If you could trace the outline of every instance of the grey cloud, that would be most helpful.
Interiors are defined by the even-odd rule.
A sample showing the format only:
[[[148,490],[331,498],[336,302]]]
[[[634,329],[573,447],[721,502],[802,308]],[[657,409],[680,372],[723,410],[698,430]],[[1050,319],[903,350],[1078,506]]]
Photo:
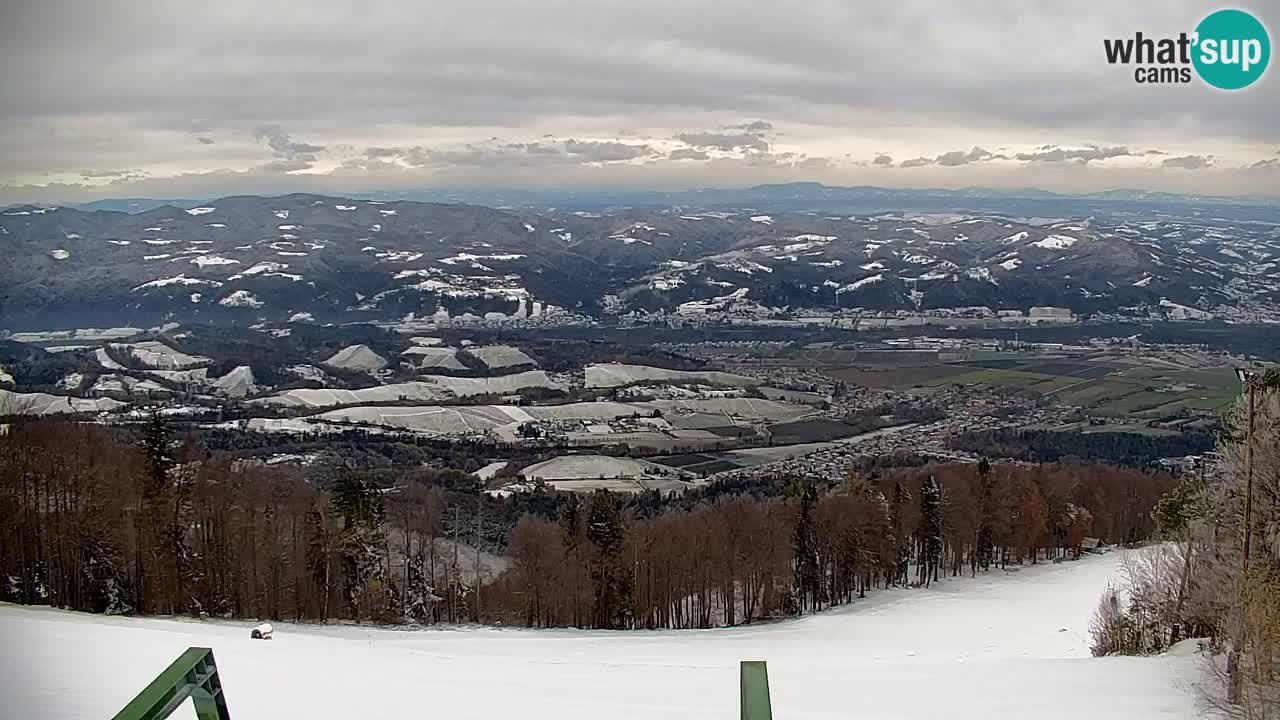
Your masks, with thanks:
[[[110,170],[101,169],[99,170],[84,170],[80,172],[81,177],[88,179],[103,178],[116,178],[130,176],[136,177],[144,174],[142,170],[138,169],[132,169]]]
[[[748,151],[735,158],[723,158],[717,161],[727,163],[742,163],[751,168],[773,168],[778,169],[816,171],[830,169],[836,165],[830,158],[818,156],[810,156],[804,153],[786,152],[777,153],[773,152]]]
[[[1167,152],[1155,149],[1145,151],[1144,155],[1153,156],[1158,156],[1167,155]]]
[[[707,152],[690,148],[680,148],[670,152],[667,157],[672,160],[706,160],[710,157]]]
[[[934,161],[939,165],[949,167],[963,165],[988,160],[994,157],[993,153],[982,148],[976,146],[967,152],[961,151],[952,151],[938,156]]]
[[[757,134],[765,133],[771,131],[774,127],[772,123],[762,120],[757,120],[748,123],[726,126],[727,129],[740,130],[750,133]]]
[[[369,147],[364,152],[365,157],[372,159],[401,156],[407,152],[406,148],[386,147]]]
[[[325,150],[324,146],[295,141],[279,124],[266,124],[257,126],[254,131],[255,139],[265,142],[274,151],[280,156],[286,158],[294,158],[300,155],[317,153]]]
[[[256,168],[262,171],[272,173],[289,173],[312,168],[316,159],[311,155],[304,154],[294,158],[283,158],[258,165]]]
[[[691,146],[702,149],[714,149],[723,151],[752,150],[764,152],[770,150],[770,145],[764,138],[752,133],[734,133],[696,132],[694,133],[683,133],[676,135],[676,139]]]
[[[1082,148],[1071,149],[1054,146],[1050,149],[1029,153],[1018,153],[1014,155],[1014,159],[1028,162],[1057,162],[1076,161],[1086,163],[1118,157],[1132,156],[1135,154],[1126,147],[1121,146],[1111,147],[1101,147],[1093,145],[1088,145]]]
[[[1199,155],[1188,155],[1184,156],[1174,157],[1163,160],[1162,167],[1192,170],[1204,169],[1212,166],[1213,162],[1212,158]]]
[[[493,137],[487,142],[466,144],[459,147],[367,147],[363,154],[368,160],[380,160],[403,164],[410,167],[439,166],[503,166],[563,165],[622,162],[657,154],[651,145],[611,141],[580,140],[574,139],[511,143]]]
[[[894,163],[892,156],[885,154],[878,154],[873,161],[873,165],[881,166],[892,167]]]
[[[976,146],[968,151],[952,151],[941,154],[933,158],[920,157],[904,161],[898,165],[902,168],[913,168],[934,165],[945,167],[953,167],[1001,159],[1009,159],[1006,155],[993,153],[981,147]],[[891,159],[886,163],[881,163],[878,156],[875,164],[891,164]]]
[[[648,145],[634,145],[613,141],[581,141],[570,139],[564,143],[565,151],[570,155],[583,159],[588,162],[613,162],[633,159],[654,154],[653,148]]]
[[[215,140],[213,138],[201,136],[196,138],[197,142],[204,145],[210,145],[215,144]]]
[[[1255,162],[1249,166],[1249,169],[1265,169],[1280,168],[1280,158],[1270,158]]]
[[[1138,29],[1174,34],[1203,12],[1203,2],[1165,0],[1153,16],[1150,3],[1104,3],[1083,14],[1069,3],[1039,3],[1033,8],[988,0],[963,3],[814,0],[800,13],[785,4],[757,2],[733,14],[711,0],[654,0],[658,4],[597,0],[558,0],[554,13],[537,4],[500,0],[496,7],[473,3],[450,9],[450,23],[437,23],[438,8],[418,2],[356,14],[338,0],[287,0],[271,4],[240,0],[201,4],[118,0],[7,3],[0,34],[0,185],[39,184],[46,173],[70,174],[83,167],[251,167],[262,159],[293,160],[323,152],[280,131],[271,158],[256,157],[240,136],[268,118],[298,137],[333,146],[343,143],[406,147],[394,164],[407,166],[410,148],[456,147],[471,136],[536,137],[563,119],[563,133],[604,140],[621,124],[664,139],[689,128],[721,128],[721,135],[769,133],[764,124],[791,129],[820,152],[870,156],[876,147],[933,156],[938,150],[909,143],[971,130],[973,143],[1031,148],[1050,138],[1090,138],[1114,145],[1182,148],[1179,152],[1254,160],[1280,141],[1280,86],[1272,80],[1230,98],[1230,112],[1221,112],[1221,97],[1199,92],[1137,92],[1130,76],[1100,60],[1096,39]],[[1022,163],[972,163],[974,181],[1016,184],[1070,177],[1063,189],[1103,189],[1116,178],[1127,186],[1168,183],[1217,192],[1216,181],[1147,167],[1135,175],[1111,174],[1122,163],[1060,162],[1039,158]],[[545,182],[585,182],[562,148],[506,151],[510,163],[543,167],[553,159],[571,171],[541,176]],[[705,163],[682,163],[680,174],[644,176],[676,185],[709,178],[737,182],[734,175],[702,175]],[[724,153],[769,149],[769,135],[748,146],[689,146]],[[902,37],[936,38],[902,53]],[[217,137],[212,148],[191,143],[188,133]],[[1099,173],[1077,179],[1076,170],[1086,164]],[[212,49],[235,62],[212,62]],[[1043,145],[1030,156],[1062,149]]]

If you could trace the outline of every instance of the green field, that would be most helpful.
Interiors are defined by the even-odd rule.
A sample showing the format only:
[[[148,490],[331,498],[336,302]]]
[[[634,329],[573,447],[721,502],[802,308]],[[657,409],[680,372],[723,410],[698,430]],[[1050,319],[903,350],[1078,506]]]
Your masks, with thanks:
[[[1201,411],[1221,412],[1239,396],[1239,385],[1233,370],[1227,368],[1203,370],[1174,370],[1082,361],[1038,361],[1021,356],[981,358],[994,367],[939,363],[889,369],[848,368],[830,371],[832,375],[851,383],[880,388],[934,390],[953,385],[981,385],[1025,387],[1068,404],[1085,408],[1095,415],[1155,419],[1172,415],[1185,408]]]

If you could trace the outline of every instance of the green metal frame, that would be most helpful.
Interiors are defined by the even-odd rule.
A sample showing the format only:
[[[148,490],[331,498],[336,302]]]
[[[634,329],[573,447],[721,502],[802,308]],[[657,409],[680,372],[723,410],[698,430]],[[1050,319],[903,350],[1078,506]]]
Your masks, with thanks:
[[[762,661],[742,661],[740,668],[740,720],[771,720],[771,702],[766,663]]]
[[[231,720],[213,654],[210,648],[190,647],[163,671],[122,710],[114,716],[113,720],[161,720],[168,717],[188,698],[192,699],[198,720]]]

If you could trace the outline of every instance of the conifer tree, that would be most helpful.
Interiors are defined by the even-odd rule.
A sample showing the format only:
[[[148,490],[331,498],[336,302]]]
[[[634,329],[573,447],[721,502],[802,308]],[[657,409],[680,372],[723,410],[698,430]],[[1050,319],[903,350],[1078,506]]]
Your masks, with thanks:
[[[909,535],[906,531],[904,517],[905,507],[910,498],[900,482],[895,483],[891,513],[891,531],[893,536],[892,540],[894,545],[894,574],[891,581],[895,584],[908,584],[909,563],[911,552]]]
[[[628,626],[631,591],[630,572],[622,565],[622,550],[625,540],[625,533],[621,514],[613,495],[608,490],[598,489],[592,495],[587,519],[586,536],[595,548],[595,555],[591,574],[594,588],[594,604],[595,626],[619,630]]]
[[[817,495],[816,488],[808,484],[794,484],[788,492],[799,500],[793,534],[793,547],[795,554],[793,588],[796,599],[796,611],[802,614],[807,604],[818,601],[821,580],[818,567],[817,542],[813,513]]]
[[[990,462],[984,457],[978,464],[977,469],[979,477],[979,527],[976,542],[976,564],[985,571],[989,569],[993,559],[994,534],[993,527],[994,508],[993,495],[993,482]]]
[[[580,549],[583,527],[582,503],[578,495],[572,493],[561,503],[558,522],[561,532],[561,542],[565,558],[565,564],[571,577],[572,606],[573,622],[574,626],[581,626],[581,617],[579,603],[581,592],[580,582],[581,574],[581,564]]]
[[[339,472],[333,491],[332,504],[344,523],[338,538],[337,545],[343,568],[344,596],[353,619],[360,621],[362,601],[370,587],[387,593],[391,586],[381,578],[385,545],[381,527],[385,516],[381,494],[378,490],[346,468]]]
[[[923,483],[921,489],[921,517],[919,533],[920,561],[920,576],[921,582],[926,588],[935,577],[942,560],[943,547],[941,490],[934,476],[930,474]]]

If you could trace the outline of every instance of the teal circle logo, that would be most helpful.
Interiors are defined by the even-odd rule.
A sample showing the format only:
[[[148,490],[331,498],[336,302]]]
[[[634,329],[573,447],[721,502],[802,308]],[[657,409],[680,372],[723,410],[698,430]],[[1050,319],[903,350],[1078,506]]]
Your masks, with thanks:
[[[1263,75],[1269,62],[1271,51],[1270,39],[1264,25],[1251,14],[1240,10],[1228,9],[1217,11],[1204,18],[1197,27],[1193,63],[1200,77],[1211,86],[1224,90],[1237,90],[1250,86]]]

